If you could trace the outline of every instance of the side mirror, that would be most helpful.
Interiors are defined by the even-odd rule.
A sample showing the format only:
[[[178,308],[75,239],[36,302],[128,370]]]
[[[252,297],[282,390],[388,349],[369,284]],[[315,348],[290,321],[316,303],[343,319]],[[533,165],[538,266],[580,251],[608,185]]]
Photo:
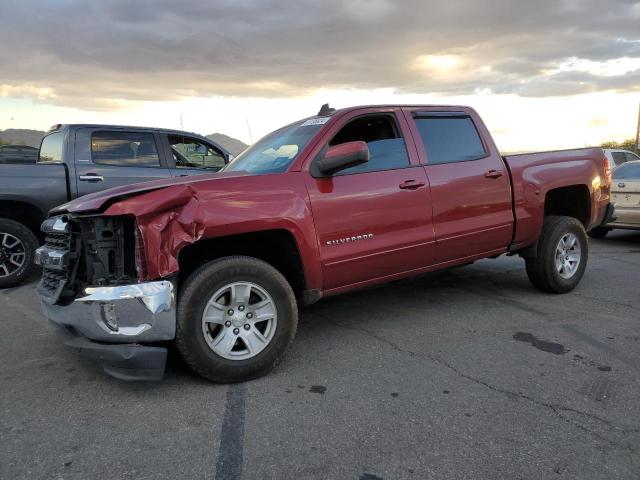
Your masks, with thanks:
[[[368,162],[370,158],[370,154],[366,143],[362,141],[353,141],[330,147],[326,151],[323,157],[315,161],[315,169],[323,176],[328,176],[336,173],[342,170]]]

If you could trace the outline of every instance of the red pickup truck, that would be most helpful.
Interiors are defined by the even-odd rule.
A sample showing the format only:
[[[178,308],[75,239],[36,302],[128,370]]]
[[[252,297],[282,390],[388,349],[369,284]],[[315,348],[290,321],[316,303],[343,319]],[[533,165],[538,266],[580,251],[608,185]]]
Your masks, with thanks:
[[[106,372],[121,379],[159,379],[164,373],[167,341],[173,341],[190,366],[201,375],[216,382],[235,382],[263,375],[277,364],[296,334],[299,304],[310,304],[326,296],[504,254],[524,257],[527,273],[533,285],[544,292],[565,293],[574,288],[583,276],[589,251],[585,232],[608,221],[614,213],[610,201],[610,174],[604,153],[598,147],[502,157],[481,119],[472,108],[456,106],[367,106],[333,110],[324,105],[318,115],[292,123],[263,138],[217,174],[149,182],[90,194],[54,209],[42,226],[47,242],[35,254],[44,274],[38,288],[45,314],[64,334],[68,346],[99,361]]]

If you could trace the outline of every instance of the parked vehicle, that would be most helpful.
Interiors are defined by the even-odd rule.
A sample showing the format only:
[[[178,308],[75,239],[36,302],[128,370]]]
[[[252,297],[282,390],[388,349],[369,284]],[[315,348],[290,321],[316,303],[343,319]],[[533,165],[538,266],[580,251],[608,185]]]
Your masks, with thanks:
[[[223,167],[232,157],[227,151],[204,137],[191,133],[163,129],[101,125],[55,125],[42,139],[38,163],[32,165],[0,164],[0,287],[16,285],[32,272],[34,252],[40,242],[40,225],[51,208],[78,197],[112,187],[155,179],[166,179],[215,171]]]
[[[615,218],[605,225],[592,229],[588,234],[595,238],[603,238],[613,229],[625,229],[640,230],[640,161],[630,161],[616,168],[613,172],[613,177],[611,189],[612,195],[612,201],[615,205]]]
[[[635,153],[627,150],[615,149],[603,149],[607,158],[609,162],[609,165],[612,170],[617,167],[627,162],[632,161],[639,161],[640,157]]]
[[[0,164],[9,163],[14,163],[25,164],[36,163],[38,158],[38,148],[24,145],[0,145]]]
[[[586,231],[611,216],[609,172],[602,149],[591,148],[501,157],[481,118],[470,107],[392,106],[355,107],[334,111],[325,105],[318,115],[285,126],[251,146],[217,175],[127,186],[86,196],[57,208],[43,225],[47,243],[37,251],[38,262],[45,270],[38,288],[45,314],[66,336],[65,344],[99,361],[107,373],[123,379],[160,379],[165,367],[166,347],[158,342],[173,341],[189,365],[202,376],[217,382],[236,382],[263,375],[277,364],[296,334],[299,304],[310,304],[327,296],[503,254],[523,256],[531,283],[543,292],[564,293],[573,289],[584,275],[588,254]]]

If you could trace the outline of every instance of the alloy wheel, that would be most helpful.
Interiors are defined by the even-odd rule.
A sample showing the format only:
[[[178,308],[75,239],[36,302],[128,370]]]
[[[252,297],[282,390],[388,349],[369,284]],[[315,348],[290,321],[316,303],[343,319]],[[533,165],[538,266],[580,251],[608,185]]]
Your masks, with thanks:
[[[568,233],[563,235],[557,245],[555,255],[555,264],[557,272],[562,278],[567,279],[571,278],[577,272],[581,259],[581,250],[580,243],[576,235],[572,233]]]
[[[0,232],[0,278],[11,275],[21,268],[26,260],[26,249],[22,241],[10,233]]]
[[[204,309],[202,317],[202,330],[208,346],[217,354],[224,358],[232,360],[245,360],[255,356],[265,349],[273,338],[277,324],[277,309],[271,296],[265,289],[251,282],[234,282],[219,289],[211,296]]]

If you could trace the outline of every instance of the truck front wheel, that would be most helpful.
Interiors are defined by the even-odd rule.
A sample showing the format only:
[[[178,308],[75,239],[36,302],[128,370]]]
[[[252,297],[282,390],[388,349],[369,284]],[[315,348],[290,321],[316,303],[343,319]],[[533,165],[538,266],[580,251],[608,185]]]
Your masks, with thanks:
[[[34,269],[34,253],[38,245],[38,240],[30,229],[20,223],[10,219],[0,218],[0,288],[16,285],[26,279]]]
[[[200,375],[210,380],[223,383],[243,381],[258,377],[270,371],[280,360],[295,336],[298,317],[296,300],[290,285],[280,272],[266,262],[250,257],[235,256],[222,258],[208,263],[193,272],[186,281],[179,295],[177,313],[176,345],[186,362]]]
[[[582,278],[586,267],[588,256],[588,244],[585,230],[582,224],[575,218],[563,216],[549,216],[545,218],[541,235],[538,241],[537,258],[526,258],[526,272],[532,284],[540,290],[552,293],[566,293],[575,288]]]

